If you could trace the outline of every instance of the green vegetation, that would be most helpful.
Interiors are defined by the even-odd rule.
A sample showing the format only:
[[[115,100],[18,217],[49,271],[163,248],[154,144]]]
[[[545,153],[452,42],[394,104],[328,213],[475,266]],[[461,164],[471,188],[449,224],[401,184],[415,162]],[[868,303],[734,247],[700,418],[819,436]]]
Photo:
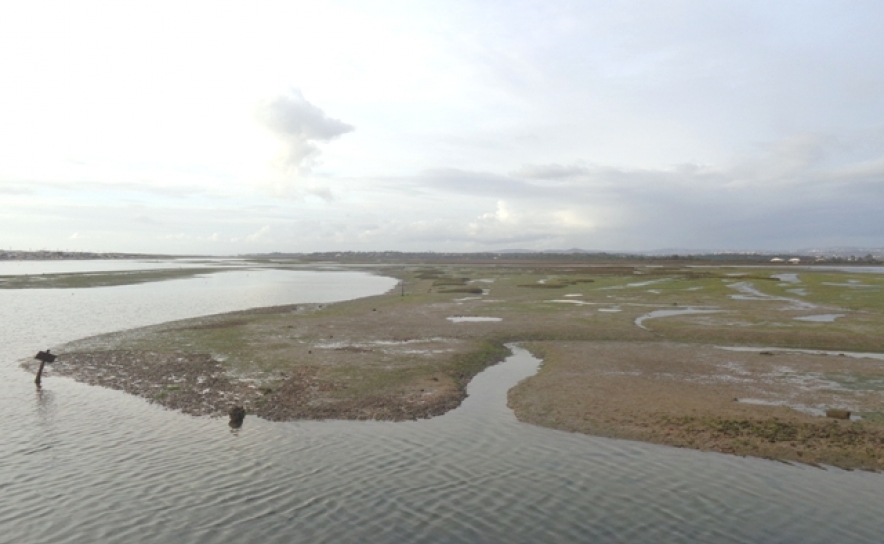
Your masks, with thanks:
[[[434,280],[432,284],[434,287],[439,286],[455,286],[466,285],[470,278],[443,278]]]
[[[483,294],[483,288],[473,287],[456,287],[452,288],[442,289],[438,290],[439,293],[453,293],[476,294]]]
[[[539,395],[540,383],[552,377],[589,387],[592,382],[573,373],[594,360],[590,355],[574,364],[556,351],[562,345],[636,344],[653,355],[659,346],[723,346],[774,347],[884,353],[884,276],[799,268],[594,265],[543,266],[531,262],[522,266],[456,265],[383,267],[378,273],[395,275],[406,283],[406,297],[398,288],[384,295],[332,305],[300,305],[248,311],[183,321],[80,341],[58,350],[85,354],[114,352],[203,355],[221,366],[227,379],[243,385],[237,394],[257,413],[270,419],[324,417],[408,419],[441,413],[457,404],[468,381],[480,370],[506,357],[505,342],[522,342],[539,355],[552,354],[538,376],[520,384],[519,406],[532,406],[530,421],[548,426],[709,449],[701,444],[748,455],[769,455],[793,459],[778,449],[770,453],[763,444],[794,444],[797,450],[856,447],[881,435],[884,374],[874,366],[848,366],[843,357],[820,358],[823,370],[803,371],[803,378],[821,377],[838,387],[820,392],[828,403],[844,394],[862,408],[863,424],[832,428],[801,419],[812,417],[801,413],[793,421],[766,419],[757,414],[782,414],[783,406],[755,406],[751,418],[736,414],[691,416],[660,408],[647,425],[671,428],[678,439],[636,430],[617,434],[581,420],[584,412],[566,417],[564,399]],[[154,400],[186,410],[187,386],[177,384],[152,393]],[[697,378],[689,372],[678,379],[664,366],[647,376],[662,388]],[[639,328],[634,320],[658,310],[697,308],[718,312],[645,319]],[[452,316],[497,317],[501,321],[453,323],[446,319]],[[832,323],[795,320],[800,316],[844,314]],[[155,276],[170,272],[197,274],[207,269],[150,272]],[[843,462],[843,466],[878,467],[865,463]],[[708,355],[728,362],[727,351]],[[796,278],[776,279],[778,274],[798,274]],[[699,381],[689,387],[708,387]]]

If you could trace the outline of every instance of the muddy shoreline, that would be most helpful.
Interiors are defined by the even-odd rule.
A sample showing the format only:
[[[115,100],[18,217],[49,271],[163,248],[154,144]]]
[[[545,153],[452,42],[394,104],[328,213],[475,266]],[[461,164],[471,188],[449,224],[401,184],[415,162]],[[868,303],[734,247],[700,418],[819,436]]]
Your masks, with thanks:
[[[521,421],[562,430],[697,449],[810,464],[874,470],[884,470],[884,369],[881,362],[794,352],[725,351],[714,346],[734,346],[884,352],[879,291],[856,292],[835,287],[846,275],[801,273],[804,305],[795,304],[779,280],[756,268],[738,278],[762,294],[746,300],[734,286],[733,273],[671,269],[609,269],[592,276],[586,271],[439,268],[399,271],[407,280],[408,290],[328,305],[300,305],[257,309],[181,321],[81,340],[52,350],[61,355],[48,374],[68,376],[85,383],[121,390],[194,416],[222,416],[233,405],[244,405],[249,413],[275,422],[301,419],[408,420],[438,416],[460,405],[471,377],[508,355],[504,343],[517,342],[545,361],[539,373],[510,390],[509,403]],[[827,407],[851,410],[862,419],[837,422],[814,413]],[[672,307],[716,309],[707,313],[665,312],[666,317],[647,319],[649,313]],[[834,324],[799,319],[817,313],[845,314]]]
[[[525,346],[544,357],[544,369],[529,382],[522,382],[508,393],[509,404],[521,421],[567,431],[680,447],[808,464],[881,471],[884,467],[884,429],[877,412],[854,412],[854,420],[834,420],[809,407],[865,406],[871,410],[879,409],[880,395],[857,391],[841,391],[828,383],[822,370],[836,358],[800,353],[780,353],[773,357],[764,351],[729,353],[717,348],[671,343],[533,343]],[[842,368],[864,373],[881,367],[878,360],[838,361]]]
[[[223,364],[206,354],[193,354],[182,352],[109,351],[64,354],[54,363],[53,374],[72,378],[83,383],[118,390],[141,397],[167,408],[195,416],[225,417],[232,406],[245,406],[247,413],[272,421],[290,421],[302,419],[366,419],[400,421],[427,418],[442,414],[458,406],[466,393],[459,388],[450,388],[430,396],[408,396],[378,395],[345,401],[329,401],[323,393],[343,388],[343,384],[320,380],[316,368],[302,367],[280,376],[275,388],[263,386],[253,380],[238,378],[227,373]]]

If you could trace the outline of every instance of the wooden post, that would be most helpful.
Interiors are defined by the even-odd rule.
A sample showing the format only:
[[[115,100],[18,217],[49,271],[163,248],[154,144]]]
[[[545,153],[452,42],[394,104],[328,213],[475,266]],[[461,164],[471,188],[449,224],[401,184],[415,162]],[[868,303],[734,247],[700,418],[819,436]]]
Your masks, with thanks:
[[[44,368],[45,363],[46,362],[41,360],[38,372],[35,381],[36,384],[39,388],[41,385],[41,379]]]
[[[45,364],[54,362],[57,357],[49,352],[51,351],[47,349],[46,351],[40,351],[34,358],[40,360],[40,366],[36,377],[35,382],[38,388],[41,386],[41,379]]]

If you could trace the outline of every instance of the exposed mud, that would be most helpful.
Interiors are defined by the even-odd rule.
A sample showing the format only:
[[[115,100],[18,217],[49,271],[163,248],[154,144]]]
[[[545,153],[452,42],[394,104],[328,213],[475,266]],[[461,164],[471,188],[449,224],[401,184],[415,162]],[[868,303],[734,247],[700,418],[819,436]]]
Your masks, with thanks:
[[[699,449],[809,463],[876,470],[884,469],[884,370],[879,359],[827,356],[822,353],[884,352],[882,303],[878,292],[823,284],[856,285],[833,273],[800,275],[807,302],[781,296],[791,277],[774,280],[758,269],[741,272],[602,267],[565,271],[440,268],[436,272],[408,275],[405,289],[366,299],[330,305],[302,305],[260,309],[182,321],[88,339],[52,348],[60,356],[47,375],[66,375],[87,383],[122,390],[189,414],[225,416],[231,405],[244,405],[249,413],[271,420],[320,419],[369,419],[402,420],[432,417],[456,407],[464,397],[466,385],[480,370],[506,357],[506,342],[518,342],[546,361],[539,373],[511,390],[509,402],[521,420],[564,430]],[[477,281],[489,286],[480,295],[464,297],[450,291]],[[821,416],[829,409],[852,411],[856,420],[834,421]],[[569,288],[560,299],[550,300],[549,289]],[[483,323],[453,323],[452,315]],[[820,316],[838,315],[837,321],[820,323]],[[636,276],[652,276],[652,280],[636,282]],[[657,293],[646,293],[651,281]],[[734,346],[732,352],[715,346]]]
[[[509,403],[521,420],[570,431],[698,449],[849,468],[884,470],[884,425],[879,421],[884,404],[884,370],[875,359],[836,358],[805,353],[727,352],[713,348],[669,343],[529,343],[528,347],[545,357],[544,369],[529,382],[524,382],[510,392]],[[845,409],[860,417],[851,422],[824,418],[827,409]],[[880,381],[853,388],[849,376],[876,377]],[[760,402],[739,402],[746,397]]]
[[[398,421],[431,417],[442,414],[458,406],[465,395],[454,381],[429,377],[423,387],[402,395],[384,394],[368,395],[355,398],[334,394],[349,388],[344,382],[323,379],[319,366],[300,366],[279,375],[273,387],[262,385],[263,380],[229,374],[222,363],[205,354],[190,354],[181,352],[105,351],[63,354],[52,366],[52,374],[70,377],[85,383],[124,391],[172,409],[196,416],[224,416],[233,405],[245,406],[247,412],[269,420],[280,421],[303,419],[373,419]],[[368,351],[363,348],[335,348],[360,353]]]

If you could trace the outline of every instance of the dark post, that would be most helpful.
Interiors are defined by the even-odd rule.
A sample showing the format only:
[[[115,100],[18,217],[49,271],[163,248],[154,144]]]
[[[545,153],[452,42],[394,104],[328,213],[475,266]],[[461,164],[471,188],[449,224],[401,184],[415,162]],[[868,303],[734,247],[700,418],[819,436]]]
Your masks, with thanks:
[[[235,405],[230,408],[228,412],[230,418],[229,422],[229,426],[232,428],[237,429],[241,427],[245,418],[246,412],[243,406],[239,405]]]
[[[401,282],[401,296],[403,296],[404,298],[405,288],[405,281],[404,278]]]
[[[44,353],[44,351],[37,352],[39,353],[34,358],[40,361],[40,366],[36,377],[35,382],[38,387],[41,385],[41,379],[45,364],[48,363],[50,364],[56,360],[56,356],[50,353],[50,350],[47,349]]]

